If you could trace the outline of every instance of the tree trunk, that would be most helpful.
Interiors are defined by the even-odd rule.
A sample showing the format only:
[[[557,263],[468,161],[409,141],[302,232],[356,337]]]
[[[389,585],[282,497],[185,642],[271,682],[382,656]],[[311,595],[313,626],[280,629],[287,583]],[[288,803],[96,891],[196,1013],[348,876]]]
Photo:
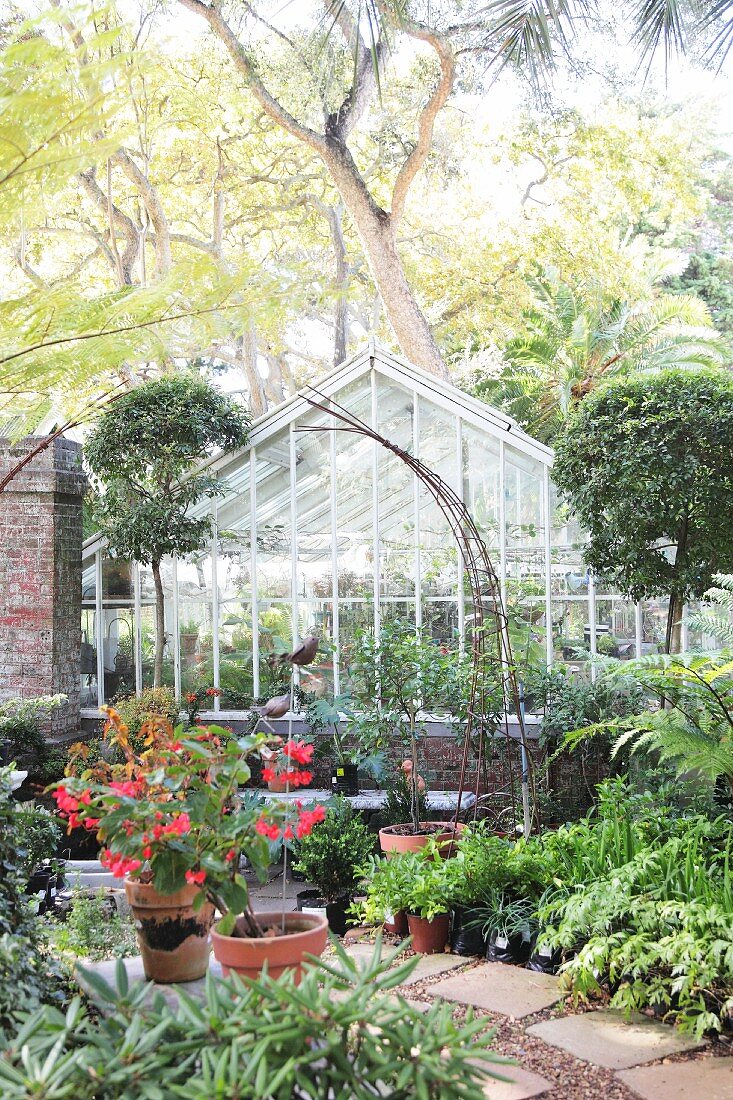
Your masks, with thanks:
[[[342,207],[328,206],[328,219],[335,259],[335,292],[336,296],[334,311],[334,350],[333,363],[334,367],[339,366],[347,358],[348,310],[348,291],[349,275],[342,221]]]
[[[427,321],[418,304],[408,282],[397,247],[395,229],[390,215],[376,204],[366,188],[348,149],[342,144],[331,138],[323,158],[355,227],[365,252],[371,273],[380,294],[385,312],[403,353],[410,361],[432,374],[447,380],[449,373]]]
[[[669,598],[669,603],[665,635],[665,653],[669,654],[681,652],[681,639],[682,617],[684,610],[684,601],[678,596],[672,594]]]
[[[263,379],[259,372],[257,363],[258,355],[256,332],[254,324],[250,324],[245,331],[244,337],[238,340],[238,349],[241,354],[241,361],[250,389],[250,409],[253,419],[263,415],[267,410],[267,403]]]
[[[160,566],[160,561],[153,561],[152,569],[155,591],[155,642],[153,687],[159,689],[162,685],[163,655],[165,643],[165,601]]]

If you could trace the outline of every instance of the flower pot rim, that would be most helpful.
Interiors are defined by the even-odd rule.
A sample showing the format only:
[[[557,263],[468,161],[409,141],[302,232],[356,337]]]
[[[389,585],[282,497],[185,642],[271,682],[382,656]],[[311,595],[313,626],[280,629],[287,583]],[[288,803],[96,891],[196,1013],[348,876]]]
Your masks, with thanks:
[[[275,937],[236,937],[223,934],[218,931],[219,920],[212,925],[211,932],[212,940],[218,939],[224,942],[240,942],[245,941],[251,944],[261,944],[276,943],[285,939],[293,942],[300,938],[306,939],[316,930],[328,927],[328,921],[326,916],[317,916],[313,914],[304,914],[296,911],[285,913],[286,923],[290,919],[308,923],[308,927],[292,932],[286,931],[283,936]],[[263,912],[254,914],[258,922],[263,918],[280,918],[284,915],[279,912]]]
[[[438,836],[442,835],[438,830],[428,833],[416,833],[412,832],[407,834],[395,833],[395,830],[404,828],[408,824],[412,829],[412,822],[403,822],[380,828],[379,832],[393,835],[409,837]],[[460,833],[462,823],[458,822],[458,828],[452,821],[448,822],[447,821],[421,821],[419,826],[428,825],[442,826],[444,832]]]

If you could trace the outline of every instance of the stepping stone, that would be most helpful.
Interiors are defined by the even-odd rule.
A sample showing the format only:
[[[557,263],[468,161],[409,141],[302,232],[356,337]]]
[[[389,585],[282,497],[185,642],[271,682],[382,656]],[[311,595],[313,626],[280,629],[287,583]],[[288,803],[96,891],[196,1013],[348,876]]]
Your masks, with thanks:
[[[410,986],[434,976],[451,971],[466,964],[469,960],[466,957],[440,953],[442,954],[421,955],[414,971],[402,984],[402,986]],[[433,994],[433,988],[429,991]]]
[[[733,1057],[707,1057],[683,1062],[668,1063],[623,1070],[617,1074],[618,1078],[642,1100],[689,1100],[694,1097],[704,1100],[729,1100],[733,1095]]]
[[[170,985],[154,983],[146,998],[146,1004],[150,1005],[157,994],[161,994],[174,1011],[178,1006],[178,990],[182,989],[188,995],[197,1000],[203,1000],[205,996],[205,977],[195,981]],[[115,976],[117,960],[109,960],[101,962],[81,963],[84,968],[95,973],[114,989],[117,985]],[[146,982],[141,956],[123,958],[129,985]],[[83,975],[75,968],[75,977],[80,987],[98,1007],[103,1014],[108,1014],[111,1010],[110,1002],[102,1001],[93,986],[87,983]],[[211,955],[210,970],[215,977],[222,978],[221,966]]]
[[[697,1049],[706,1044],[683,1035],[673,1027],[635,1013],[628,1022],[622,1013],[604,1009],[542,1022],[527,1029],[529,1033],[588,1062],[611,1069],[624,1069],[671,1055]]]
[[[477,1081],[477,1086],[482,1089],[481,1096],[488,1100],[530,1100],[535,1097],[540,1097],[553,1087],[552,1083],[538,1074],[513,1065],[504,1066],[498,1065],[493,1068],[511,1081],[501,1081],[489,1079]]]
[[[518,1019],[535,1013],[556,1003],[561,997],[558,981],[554,976],[538,973],[518,967],[499,963],[483,963],[463,974],[454,976],[438,983],[431,988],[430,992],[447,1000],[510,1016]]]

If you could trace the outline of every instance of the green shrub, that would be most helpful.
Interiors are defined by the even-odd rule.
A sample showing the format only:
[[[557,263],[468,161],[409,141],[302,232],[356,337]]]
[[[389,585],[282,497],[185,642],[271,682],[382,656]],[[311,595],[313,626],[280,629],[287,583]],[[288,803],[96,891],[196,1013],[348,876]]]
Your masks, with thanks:
[[[9,768],[1,768],[0,773],[0,1034],[13,1027],[15,1013],[32,1010],[43,1001],[59,999],[60,993],[58,975],[44,955],[38,931],[38,921],[30,911],[23,892],[27,879],[25,867],[26,856],[20,845],[17,807],[11,796]]]
[[[28,878],[44,859],[51,859],[56,855],[57,847],[62,835],[62,830],[56,817],[43,807],[30,803],[24,803],[17,806],[13,823],[17,845],[17,855],[21,861],[20,868]]]
[[[66,922],[62,923],[50,916],[45,925],[45,933],[52,949],[95,960],[129,957],[139,953],[133,926],[129,919],[123,919],[118,912],[110,912],[111,903],[103,894],[81,895],[74,898]]]
[[[352,895],[360,878],[359,870],[374,850],[375,838],[352,810],[349,802],[345,799],[338,799],[333,807],[328,810],[325,820],[315,825],[311,833],[303,838],[298,845],[298,862],[294,864],[295,869],[304,874],[307,880],[313,884],[327,902],[333,902],[342,897]]]
[[[43,759],[48,751],[41,724],[53,710],[67,701],[67,696],[58,694],[53,696],[45,696],[30,700],[11,699],[0,702],[0,740],[10,741],[9,756],[10,761],[31,755]]]
[[[177,1008],[170,1007],[160,993],[146,1006],[150,986],[130,990],[120,963],[116,989],[110,989],[95,975],[87,975],[110,1013],[95,1019],[76,998],[65,1015],[47,1008],[31,1017],[0,1056],[0,1092],[5,1100],[26,1100],[29,1095],[53,1098],[72,1095],[75,1100],[209,1100],[239,1096],[254,1100],[303,1100],[315,1096],[346,1100],[371,1100],[380,1094],[398,1100],[416,1097],[428,1100],[473,1100],[482,1087],[480,1078],[502,1075],[511,1079],[512,1068],[491,1052],[492,1035],[483,1019],[473,1020],[470,1009],[463,1023],[452,1022],[452,1005],[436,1002],[424,1014],[392,991],[414,971],[415,958],[389,969],[397,953],[382,959],[379,943],[371,960],[361,966],[337,944],[335,962],[309,968],[296,988],[291,975],[245,984],[234,978],[221,981],[208,977],[204,1002],[198,1005],[181,991]]]
[[[168,686],[158,688],[145,688],[139,695],[135,694],[124,695],[115,700],[115,707],[124,723],[128,726],[130,736],[133,740],[139,738],[142,726],[152,716],[159,716],[167,720],[174,726],[179,722],[179,707],[174,693]]]

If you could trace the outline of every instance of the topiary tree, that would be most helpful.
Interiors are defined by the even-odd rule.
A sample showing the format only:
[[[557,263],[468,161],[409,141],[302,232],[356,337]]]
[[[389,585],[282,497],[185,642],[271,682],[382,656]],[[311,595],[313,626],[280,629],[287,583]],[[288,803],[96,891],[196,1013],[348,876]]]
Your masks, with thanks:
[[[733,375],[723,370],[667,370],[612,382],[585,398],[572,416],[556,444],[554,480],[589,535],[585,561],[634,600],[660,595],[669,596],[665,651],[679,650],[679,625],[685,600],[702,597],[717,572],[733,572]]]
[[[114,554],[152,566],[156,598],[154,687],[161,687],[165,631],[164,596],[160,567],[163,557],[191,553],[203,548],[211,534],[212,522],[210,515],[193,517],[190,509],[205,497],[219,495],[224,491],[214,475],[194,468],[216,448],[227,450],[242,446],[247,438],[249,420],[246,412],[203,380],[184,375],[153,380],[122,396],[105,412],[85,443],[85,455],[92,474],[104,485],[94,506],[95,516]]]

